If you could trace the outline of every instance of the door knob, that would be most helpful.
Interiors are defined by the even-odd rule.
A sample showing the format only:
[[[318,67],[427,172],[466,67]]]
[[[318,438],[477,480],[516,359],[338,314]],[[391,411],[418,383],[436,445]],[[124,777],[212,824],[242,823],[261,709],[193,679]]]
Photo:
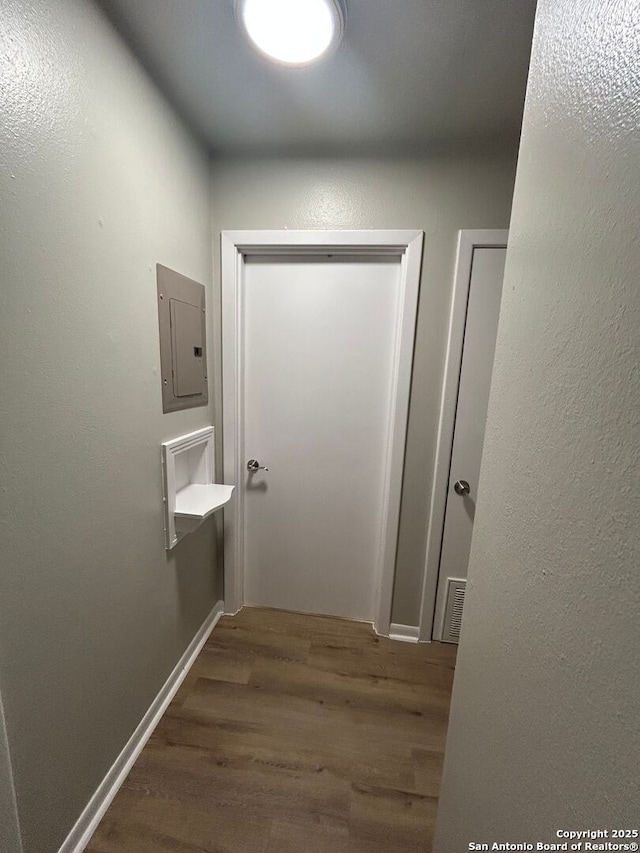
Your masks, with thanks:
[[[465,480],[457,480],[454,485],[454,489],[457,494],[462,496],[470,494],[470,487],[469,483]]]
[[[251,459],[247,462],[247,470],[251,472],[255,472],[260,470],[269,471],[268,467],[260,465],[258,461],[259,460]]]

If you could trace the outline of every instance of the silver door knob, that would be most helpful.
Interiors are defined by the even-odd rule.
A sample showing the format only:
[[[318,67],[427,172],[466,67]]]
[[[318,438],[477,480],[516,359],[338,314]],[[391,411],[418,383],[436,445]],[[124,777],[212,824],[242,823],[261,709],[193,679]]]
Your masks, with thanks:
[[[458,480],[454,485],[454,489],[457,494],[462,496],[470,494],[470,487],[469,483],[465,480]]]
[[[247,462],[247,470],[251,472],[255,472],[260,470],[269,471],[268,467],[260,465],[258,461],[259,460],[251,459]]]

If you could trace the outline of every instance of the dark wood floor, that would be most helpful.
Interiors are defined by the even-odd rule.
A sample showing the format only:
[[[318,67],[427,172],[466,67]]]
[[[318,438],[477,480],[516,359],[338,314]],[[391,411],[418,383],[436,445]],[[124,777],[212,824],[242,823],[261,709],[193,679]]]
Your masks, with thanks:
[[[368,625],[336,619],[246,607],[238,616],[222,618],[115,799],[86,850],[92,853],[337,853],[429,853],[437,805],[456,647],[442,644],[409,644],[376,637]]]

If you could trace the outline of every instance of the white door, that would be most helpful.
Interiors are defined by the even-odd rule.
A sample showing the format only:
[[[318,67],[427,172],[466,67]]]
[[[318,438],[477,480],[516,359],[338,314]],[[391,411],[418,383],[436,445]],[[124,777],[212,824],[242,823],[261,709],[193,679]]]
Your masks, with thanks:
[[[397,344],[401,262],[398,256],[249,256],[245,259],[244,272],[244,601],[248,604],[373,621],[385,513],[385,482],[392,415],[394,360]],[[268,468],[250,472],[245,467],[251,459]]]
[[[466,580],[476,505],[477,492],[498,323],[506,252],[504,248],[476,247],[473,252],[455,421],[440,563],[435,623],[437,632],[444,619],[450,579]]]

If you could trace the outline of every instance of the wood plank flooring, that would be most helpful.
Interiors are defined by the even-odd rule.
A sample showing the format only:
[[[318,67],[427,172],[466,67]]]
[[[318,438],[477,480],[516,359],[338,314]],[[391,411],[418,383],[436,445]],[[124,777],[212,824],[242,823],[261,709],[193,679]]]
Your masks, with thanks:
[[[89,843],[87,853],[411,853],[430,853],[442,765],[456,647],[444,644],[409,644],[377,637],[369,626],[344,620],[247,607],[236,616],[221,619]]]

